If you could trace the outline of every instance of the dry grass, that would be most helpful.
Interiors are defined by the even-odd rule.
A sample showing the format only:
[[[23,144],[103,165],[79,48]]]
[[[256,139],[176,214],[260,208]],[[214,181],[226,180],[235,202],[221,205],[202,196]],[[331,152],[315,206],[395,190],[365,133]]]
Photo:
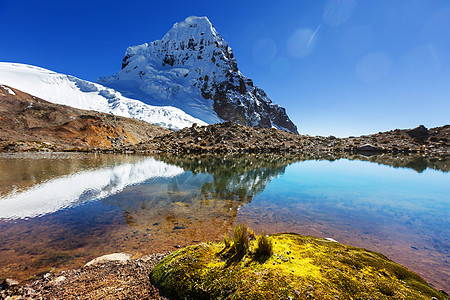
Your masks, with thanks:
[[[239,224],[234,228],[233,233],[233,245],[235,252],[236,258],[239,257],[243,257],[247,252],[249,248],[249,243],[250,239],[249,235],[248,226],[245,224]]]
[[[255,258],[259,260],[264,260],[270,257],[273,253],[273,246],[272,242],[267,235],[266,235],[264,231],[257,238],[257,245],[255,251]]]

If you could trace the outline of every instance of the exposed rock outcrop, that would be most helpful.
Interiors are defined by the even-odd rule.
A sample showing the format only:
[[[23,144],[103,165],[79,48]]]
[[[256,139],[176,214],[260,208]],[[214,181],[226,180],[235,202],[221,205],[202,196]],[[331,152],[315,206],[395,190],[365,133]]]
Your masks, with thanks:
[[[425,126],[421,125],[419,126],[414,128],[410,130],[407,130],[406,132],[410,137],[415,138],[422,141],[428,138],[429,135],[428,130]]]
[[[16,151],[24,150],[45,151],[51,151],[72,149],[113,148],[126,147],[141,142],[150,141],[154,136],[170,132],[171,131],[142,121],[91,111],[87,111],[52,103],[6,86],[0,86],[0,149]]]
[[[379,148],[374,146],[370,144],[366,144],[358,148],[358,151],[363,152],[375,152],[380,150]]]
[[[145,151],[176,153],[299,153],[332,152],[391,153],[422,153],[432,155],[444,156],[450,154],[450,125],[429,129],[429,137],[425,140],[418,140],[409,136],[406,130],[396,130],[358,137],[343,138],[300,135],[271,128],[259,128],[249,127],[228,122],[206,126],[194,126],[164,135],[155,137],[149,144],[139,144],[133,147],[136,151]]]

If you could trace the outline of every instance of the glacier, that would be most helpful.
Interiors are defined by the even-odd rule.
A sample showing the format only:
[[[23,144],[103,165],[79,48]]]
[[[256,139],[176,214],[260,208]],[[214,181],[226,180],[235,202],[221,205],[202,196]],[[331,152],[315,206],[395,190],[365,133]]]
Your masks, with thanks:
[[[207,123],[191,116],[179,109],[171,106],[154,106],[146,104],[138,100],[128,98],[111,88],[77,78],[73,76],[62,74],[38,67],[19,63],[0,62],[0,84],[12,87],[50,102],[87,110],[93,110],[115,115],[137,119],[173,130],[178,130],[185,127],[188,127],[195,123],[199,125],[207,125]]]

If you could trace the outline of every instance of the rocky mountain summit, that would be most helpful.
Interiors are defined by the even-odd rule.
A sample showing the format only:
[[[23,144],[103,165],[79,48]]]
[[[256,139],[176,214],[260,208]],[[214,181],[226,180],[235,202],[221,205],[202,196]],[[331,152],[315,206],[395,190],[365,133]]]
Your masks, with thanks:
[[[239,70],[232,51],[228,44],[219,34],[206,17],[188,17],[182,22],[176,23],[168,33],[160,40],[128,48],[123,59],[122,68],[117,74],[99,79],[100,83],[115,89],[130,98],[137,99],[152,105],[168,105],[177,107],[189,114],[210,124],[225,121],[231,121],[238,124],[266,128],[275,128],[297,133],[297,128],[289,118],[284,108],[272,102],[265,92],[254,84],[252,80],[244,76]]]

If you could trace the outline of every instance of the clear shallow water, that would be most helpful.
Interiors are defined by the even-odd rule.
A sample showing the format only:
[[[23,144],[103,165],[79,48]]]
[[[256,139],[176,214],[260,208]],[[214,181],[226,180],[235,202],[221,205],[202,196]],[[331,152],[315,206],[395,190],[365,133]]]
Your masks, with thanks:
[[[205,240],[219,239],[238,222],[246,222],[257,232],[264,230],[269,233],[290,231],[308,235],[332,238],[342,243],[363,247],[380,252],[418,273],[438,288],[450,290],[450,174],[448,170],[448,160],[432,161],[417,157],[321,157],[251,156],[229,157],[156,157],[80,154],[0,154],[0,277],[11,277],[25,279],[34,274],[51,270],[77,267],[97,256],[114,252],[126,252],[137,254],[174,250],[177,245],[183,246]]]

